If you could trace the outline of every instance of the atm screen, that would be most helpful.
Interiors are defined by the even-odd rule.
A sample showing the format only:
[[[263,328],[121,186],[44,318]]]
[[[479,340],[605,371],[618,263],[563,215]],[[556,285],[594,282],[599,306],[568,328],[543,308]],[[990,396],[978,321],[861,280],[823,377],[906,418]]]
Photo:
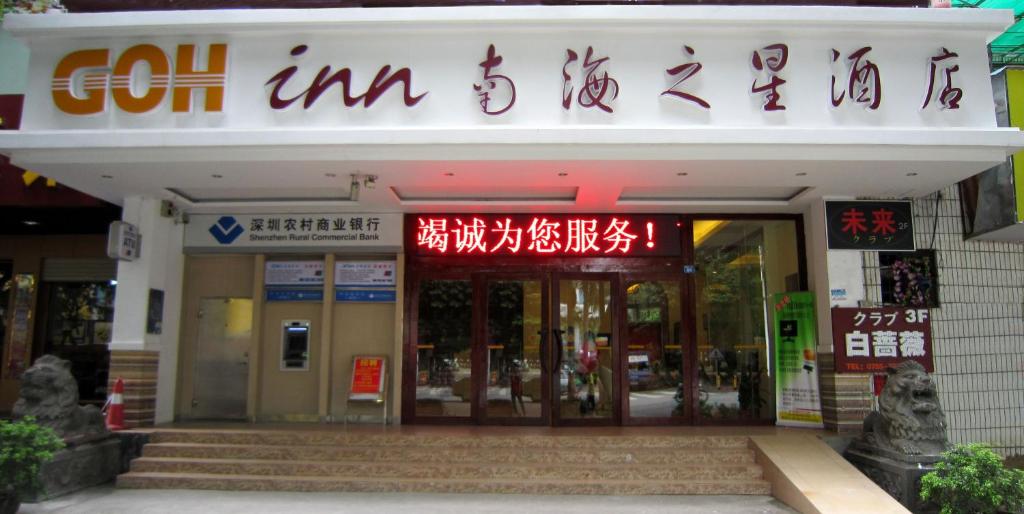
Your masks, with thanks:
[[[309,324],[293,323],[285,326],[284,329],[282,353],[282,369],[308,369],[309,335]]]

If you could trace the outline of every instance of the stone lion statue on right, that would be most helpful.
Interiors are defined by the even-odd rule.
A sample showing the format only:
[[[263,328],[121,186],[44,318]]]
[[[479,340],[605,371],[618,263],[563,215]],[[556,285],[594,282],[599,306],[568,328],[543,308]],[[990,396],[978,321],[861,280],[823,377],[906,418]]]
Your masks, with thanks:
[[[863,440],[869,445],[907,455],[937,455],[948,449],[945,416],[938,398],[935,384],[921,364],[908,360],[888,370],[888,378],[879,398],[880,410],[872,413],[865,419]]]
[[[70,442],[95,439],[107,435],[105,420],[99,409],[94,406],[80,406],[77,383],[70,371],[70,362],[51,355],[43,355],[23,374],[19,398],[15,404],[12,412],[15,418],[33,416],[38,424],[51,428],[60,436]]]

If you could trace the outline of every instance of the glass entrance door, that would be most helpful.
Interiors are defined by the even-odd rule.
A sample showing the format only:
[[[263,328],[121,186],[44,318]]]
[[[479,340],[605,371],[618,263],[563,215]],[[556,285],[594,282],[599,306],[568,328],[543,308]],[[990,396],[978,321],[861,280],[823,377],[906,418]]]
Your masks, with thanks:
[[[556,321],[553,327],[554,363],[552,377],[554,396],[553,418],[556,424],[614,424],[620,419],[619,376],[620,364],[617,354],[617,325],[615,303],[618,280],[615,274],[556,275],[552,319]]]
[[[484,298],[481,346],[476,354],[483,356],[480,392],[481,421],[485,423],[516,424],[546,424],[549,419],[549,359],[547,344],[550,330],[548,320],[549,292],[548,281],[540,277],[486,274],[482,284]]]
[[[624,281],[625,295],[624,338],[622,358],[626,367],[626,379],[622,385],[627,391],[626,416],[630,424],[674,424],[689,421],[691,409],[687,375],[690,368],[689,322],[684,315],[684,301],[682,282],[678,277],[664,275],[647,278],[627,277]]]

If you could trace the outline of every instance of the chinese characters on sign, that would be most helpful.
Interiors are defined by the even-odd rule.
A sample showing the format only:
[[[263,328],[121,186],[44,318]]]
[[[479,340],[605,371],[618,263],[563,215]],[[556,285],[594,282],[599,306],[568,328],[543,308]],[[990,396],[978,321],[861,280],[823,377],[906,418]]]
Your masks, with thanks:
[[[676,217],[661,215],[642,216],[624,215],[526,215],[516,214],[506,215],[490,214],[486,215],[418,215],[409,217],[409,230],[414,231],[414,243],[419,255],[521,255],[550,256],[669,256],[680,254],[680,237]]]
[[[594,107],[611,114],[614,110],[608,104],[619,95],[619,86],[616,80],[609,77],[609,72],[602,67],[611,59],[607,57],[595,58],[593,47],[588,47],[583,62],[579,67],[582,74],[582,85],[576,95],[576,101],[582,108],[590,108]],[[565,110],[569,110],[572,104],[574,95],[574,77],[569,71],[570,65],[578,60],[578,54],[571,49],[567,49],[567,58],[562,68],[563,86],[563,96],[562,105]]]
[[[663,92],[662,96],[669,95],[694,104],[708,111],[711,106],[707,101],[692,94],[683,91],[683,83],[697,74],[702,70],[703,66],[699,61],[692,60],[695,52],[690,46],[684,46],[683,51],[687,56],[690,61],[666,70],[666,71],[675,81],[670,88]]]
[[[514,82],[506,75],[494,73],[493,69],[502,64],[503,58],[496,54],[494,44],[489,46],[486,58],[478,65],[483,68],[482,83],[472,85],[478,95],[482,112],[488,115],[499,115],[508,111],[515,104],[516,96],[516,90]],[[492,93],[501,92],[504,87],[505,99],[503,103],[499,102],[498,106],[492,105]]]
[[[118,54],[107,48],[72,51],[59,60],[53,69],[50,87],[53,104],[63,113],[80,116],[102,113],[112,105],[125,113],[141,114],[157,110],[169,96],[172,112],[187,113],[198,107],[206,112],[223,112],[227,88],[229,45],[221,43],[204,46],[183,43],[170,52],[152,44],[137,44]],[[288,55],[295,63],[278,70],[264,84],[269,90],[267,101],[271,109],[282,110],[297,104],[309,110],[323,97],[346,108],[369,108],[384,97],[400,98],[405,107],[415,107],[430,93],[413,87],[413,68],[384,64],[371,70],[356,70],[342,65],[323,65],[316,74],[300,69],[300,62],[311,49],[306,43],[293,46]],[[588,45],[583,53],[568,47],[561,68],[563,110],[570,110],[574,102],[582,109],[594,109],[613,114],[613,101],[622,93],[619,82],[609,70],[613,57]],[[873,111],[882,106],[882,67],[872,58],[873,46],[865,46],[845,52],[829,48],[831,73],[830,92],[822,88],[822,97],[828,95],[833,108],[854,104]],[[762,99],[762,112],[785,111],[782,86],[788,83],[782,76],[789,61],[790,46],[780,42],[751,50],[751,94]],[[959,53],[942,46],[929,57],[920,90],[925,98],[919,109],[956,110],[961,107],[965,92],[955,84]],[[483,60],[476,64],[481,70],[478,81],[472,84],[482,113],[495,117],[510,111],[518,102],[514,79],[497,71],[506,58],[490,43]],[[712,104],[699,95],[698,81],[700,73],[715,73],[715,63],[707,66],[697,58],[697,48],[683,44],[681,63],[663,62],[670,86],[660,94],[710,111]],[[357,79],[363,73],[369,73],[370,81]],[[828,67],[822,67],[823,79],[828,76]],[[197,98],[203,98],[202,105],[193,105]],[[552,76],[560,70],[551,68]]]
[[[826,219],[829,250],[866,250],[911,251],[915,249],[911,203],[906,201],[826,201]]]
[[[353,357],[353,369],[348,400],[358,400],[381,401],[385,386],[384,376],[385,372],[386,358],[381,356],[371,356],[362,355]]]
[[[896,365],[905,360],[914,360],[922,364],[929,373],[933,371],[929,309],[907,309],[895,307],[860,308],[843,308],[837,307],[832,309],[832,317],[835,363],[837,372],[861,373],[883,373],[887,367]]]
[[[788,46],[784,44],[773,44],[753,52],[752,59],[752,65],[757,75],[752,83],[751,94],[763,94],[764,98],[763,111],[770,111],[786,110],[785,106],[779,103],[781,98],[778,88],[787,82],[778,75],[788,62]],[[768,76],[765,84],[757,85],[758,77],[763,74]]]
[[[834,108],[840,106],[847,97],[855,104],[860,104],[867,109],[876,111],[881,104],[882,94],[881,76],[878,66],[867,58],[867,54],[871,52],[872,47],[863,47],[851,53],[845,60],[846,87],[836,90],[837,78],[834,73],[831,78],[831,101]],[[832,49],[832,63],[838,63],[843,55],[836,49]]]
[[[291,214],[258,214],[194,215],[185,230],[185,248],[190,249],[218,249],[239,248],[271,252],[276,250],[285,251],[296,248],[335,247],[347,246],[380,248],[401,247],[401,214],[387,214],[295,213]]]
[[[927,108],[929,104],[936,96],[941,109],[959,109],[959,103],[963,95],[963,90],[953,86],[953,74],[959,71],[959,65],[957,64],[958,54],[951,52],[946,48],[942,48],[941,53],[931,58],[929,65],[929,75],[927,92],[922,109]],[[935,86],[937,76],[941,72],[943,88],[936,91]]]

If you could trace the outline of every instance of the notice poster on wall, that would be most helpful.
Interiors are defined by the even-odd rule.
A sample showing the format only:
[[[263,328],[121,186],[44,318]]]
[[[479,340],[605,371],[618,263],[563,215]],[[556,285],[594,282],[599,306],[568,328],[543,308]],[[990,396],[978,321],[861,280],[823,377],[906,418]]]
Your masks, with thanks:
[[[369,286],[394,287],[396,283],[396,261],[340,261],[335,263],[335,285],[349,287]]]
[[[784,426],[823,428],[816,360],[816,327],[814,295],[809,292],[776,293],[773,297],[774,327],[777,425]]]
[[[265,285],[271,286],[286,285],[323,285],[323,261],[267,261],[265,268]]]
[[[385,384],[385,368],[386,358],[382,356],[373,356],[362,355],[353,357],[353,370],[349,394],[349,401],[369,401],[382,402],[384,398]]]

